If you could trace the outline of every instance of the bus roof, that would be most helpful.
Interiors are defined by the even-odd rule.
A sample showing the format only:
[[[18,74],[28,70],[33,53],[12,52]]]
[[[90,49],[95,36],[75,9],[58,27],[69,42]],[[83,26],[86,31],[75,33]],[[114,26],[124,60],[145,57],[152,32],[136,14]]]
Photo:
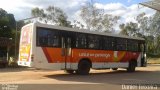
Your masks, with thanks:
[[[136,37],[132,37],[124,35],[120,35],[116,34],[106,33],[94,31],[92,31],[84,29],[71,28],[59,26],[52,25],[39,23],[40,22],[34,22],[36,23],[31,23],[33,24],[37,26],[37,27],[41,27],[55,29],[69,31],[78,32],[83,33],[94,34],[98,35],[109,36],[123,38],[131,39],[140,40],[146,40],[144,38]]]

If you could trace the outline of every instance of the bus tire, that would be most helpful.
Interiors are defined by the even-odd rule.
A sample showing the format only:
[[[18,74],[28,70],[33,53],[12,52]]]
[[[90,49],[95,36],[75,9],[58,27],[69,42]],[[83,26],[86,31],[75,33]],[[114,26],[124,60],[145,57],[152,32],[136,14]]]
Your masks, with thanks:
[[[66,73],[70,74],[74,74],[74,70],[65,70]]]
[[[91,67],[91,63],[90,62],[86,60],[83,60],[79,62],[78,66],[78,70],[76,72],[77,74],[82,75],[88,75]]]
[[[129,65],[127,69],[127,72],[135,72],[136,65],[136,61],[131,61],[130,60]]]
[[[118,68],[112,68],[112,70],[118,70]]]

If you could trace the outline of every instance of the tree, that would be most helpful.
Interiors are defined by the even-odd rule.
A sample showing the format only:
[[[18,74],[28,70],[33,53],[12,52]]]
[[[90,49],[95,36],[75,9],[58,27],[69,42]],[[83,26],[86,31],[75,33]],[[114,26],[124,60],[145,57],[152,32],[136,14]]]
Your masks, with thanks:
[[[15,48],[14,43],[15,38],[15,34],[16,28],[15,30],[16,26],[16,22],[13,14],[8,13],[4,10],[1,8],[0,9],[0,37],[3,37],[12,38],[12,42],[11,47],[12,45],[11,49],[13,49],[11,52],[10,50],[9,54],[12,55],[14,54],[14,50],[13,52],[14,48]],[[5,50],[5,47],[1,47],[4,48]]]
[[[6,37],[13,38],[12,35],[13,37],[12,32],[12,30],[15,30],[15,20],[13,14],[9,14],[4,10],[1,8],[0,9],[0,37]]]
[[[136,17],[137,23],[133,23],[129,22],[131,23],[121,24],[120,26],[120,30],[121,28],[120,34],[131,36],[140,37],[145,38],[147,46],[147,51],[148,49],[147,53],[150,55],[160,55],[160,45],[159,47],[160,41],[160,13],[158,12],[157,12],[152,16],[148,17],[145,13],[143,13],[140,14]]]
[[[140,33],[144,35],[144,36],[148,36],[152,34],[150,32],[150,28],[152,21],[152,17],[147,17],[145,13],[143,13],[139,14],[136,18],[137,22],[139,25],[139,32],[137,33]]]
[[[160,54],[160,50],[159,46],[160,42],[160,13],[158,12],[157,12],[153,15],[152,20],[150,27],[150,35],[154,37],[154,39],[152,41],[154,45],[153,46],[153,51],[154,49],[153,53],[156,54]]]
[[[34,8],[33,8],[31,12],[32,16],[37,17],[45,17],[44,10],[43,9],[39,9],[38,7]]]
[[[84,29],[85,26],[79,21],[78,20],[74,20],[73,23],[72,28]]]
[[[121,30],[119,34],[125,35],[129,36],[129,35],[127,30],[129,29],[127,29],[125,24],[124,23],[119,25],[120,30]]]
[[[33,8],[32,11],[32,16],[35,17],[41,17],[39,19],[42,21],[46,23],[50,23],[61,26],[71,27],[71,22],[67,20],[67,16],[63,11],[63,10],[57,7],[53,6],[49,6],[48,8],[44,9],[40,9],[37,7],[38,8]]]
[[[120,26],[119,26],[121,30],[120,33],[120,34],[129,36],[133,36],[137,37],[140,36],[139,31],[138,24],[136,23],[131,22],[124,24],[120,24]]]
[[[153,16],[149,17],[147,17],[145,13],[140,14],[137,18],[137,20],[140,25],[140,27],[139,27],[142,34],[143,32],[144,37],[146,40],[147,46],[149,47],[147,47],[149,51],[148,53],[156,55],[160,54],[159,50],[160,50],[159,46],[160,42],[159,43],[160,39],[160,36],[159,38],[160,32],[160,13],[158,12],[156,12]]]
[[[114,28],[113,28],[116,24],[120,18],[119,16],[113,16],[109,14],[105,14],[101,22],[102,22],[102,30],[104,27],[105,32],[113,32],[114,30]]]
[[[118,16],[114,16],[109,14],[105,14],[104,10],[102,9],[95,8],[97,7],[93,5],[93,2],[90,3],[89,1],[85,6],[82,6],[80,16],[85,23],[87,27],[87,29],[92,30],[99,31],[112,32],[113,28],[113,27],[117,22],[119,18]]]

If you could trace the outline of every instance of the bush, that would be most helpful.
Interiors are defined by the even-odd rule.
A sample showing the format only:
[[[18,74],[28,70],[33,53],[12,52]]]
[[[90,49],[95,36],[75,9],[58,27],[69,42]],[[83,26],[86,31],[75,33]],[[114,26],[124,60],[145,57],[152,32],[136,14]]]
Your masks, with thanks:
[[[160,58],[160,54],[147,53],[147,58]]]
[[[18,67],[17,59],[15,59],[12,57],[10,57],[8,64],[9,67]]]

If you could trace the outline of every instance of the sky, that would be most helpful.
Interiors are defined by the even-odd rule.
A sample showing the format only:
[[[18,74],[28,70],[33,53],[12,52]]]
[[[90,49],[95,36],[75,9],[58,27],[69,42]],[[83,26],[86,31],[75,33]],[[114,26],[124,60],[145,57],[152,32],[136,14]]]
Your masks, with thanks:
[[[121,3],[127,6],[129,6],[133,4],[137,4],[142,2],[146,2],[148,0],[93,0],[100,3]]]
[[[37,7],[41,8],[45,8],[51,5],[57,6],[58,7],[64,10],[64,11],[68,16],[69,20],[76,20],[74,19],[81,21],[81,18],[79,17],[80,7],[83,7],[81,6],[85,5],[86,1],[91,1],[89,0],[1,0],[0,7],[7,11],[9,13],[15,14],[14,15],[17,21],[18,20],[19,20],[31,17],[31,9]],[[148,1],[146,0],[93,0],[94,4],[97,8],[103,9],[108,13],[114,15],[122,16],[121,17],[121,21],[120,19],[119,23],[123,23],[130,22],[130,21],[135,22],[135,17],[139,14],[143,12],[144,12],[149,16],[153,15],[155,12],[155,11],[146,7],[144,7],[137,4],[143,2]]]

